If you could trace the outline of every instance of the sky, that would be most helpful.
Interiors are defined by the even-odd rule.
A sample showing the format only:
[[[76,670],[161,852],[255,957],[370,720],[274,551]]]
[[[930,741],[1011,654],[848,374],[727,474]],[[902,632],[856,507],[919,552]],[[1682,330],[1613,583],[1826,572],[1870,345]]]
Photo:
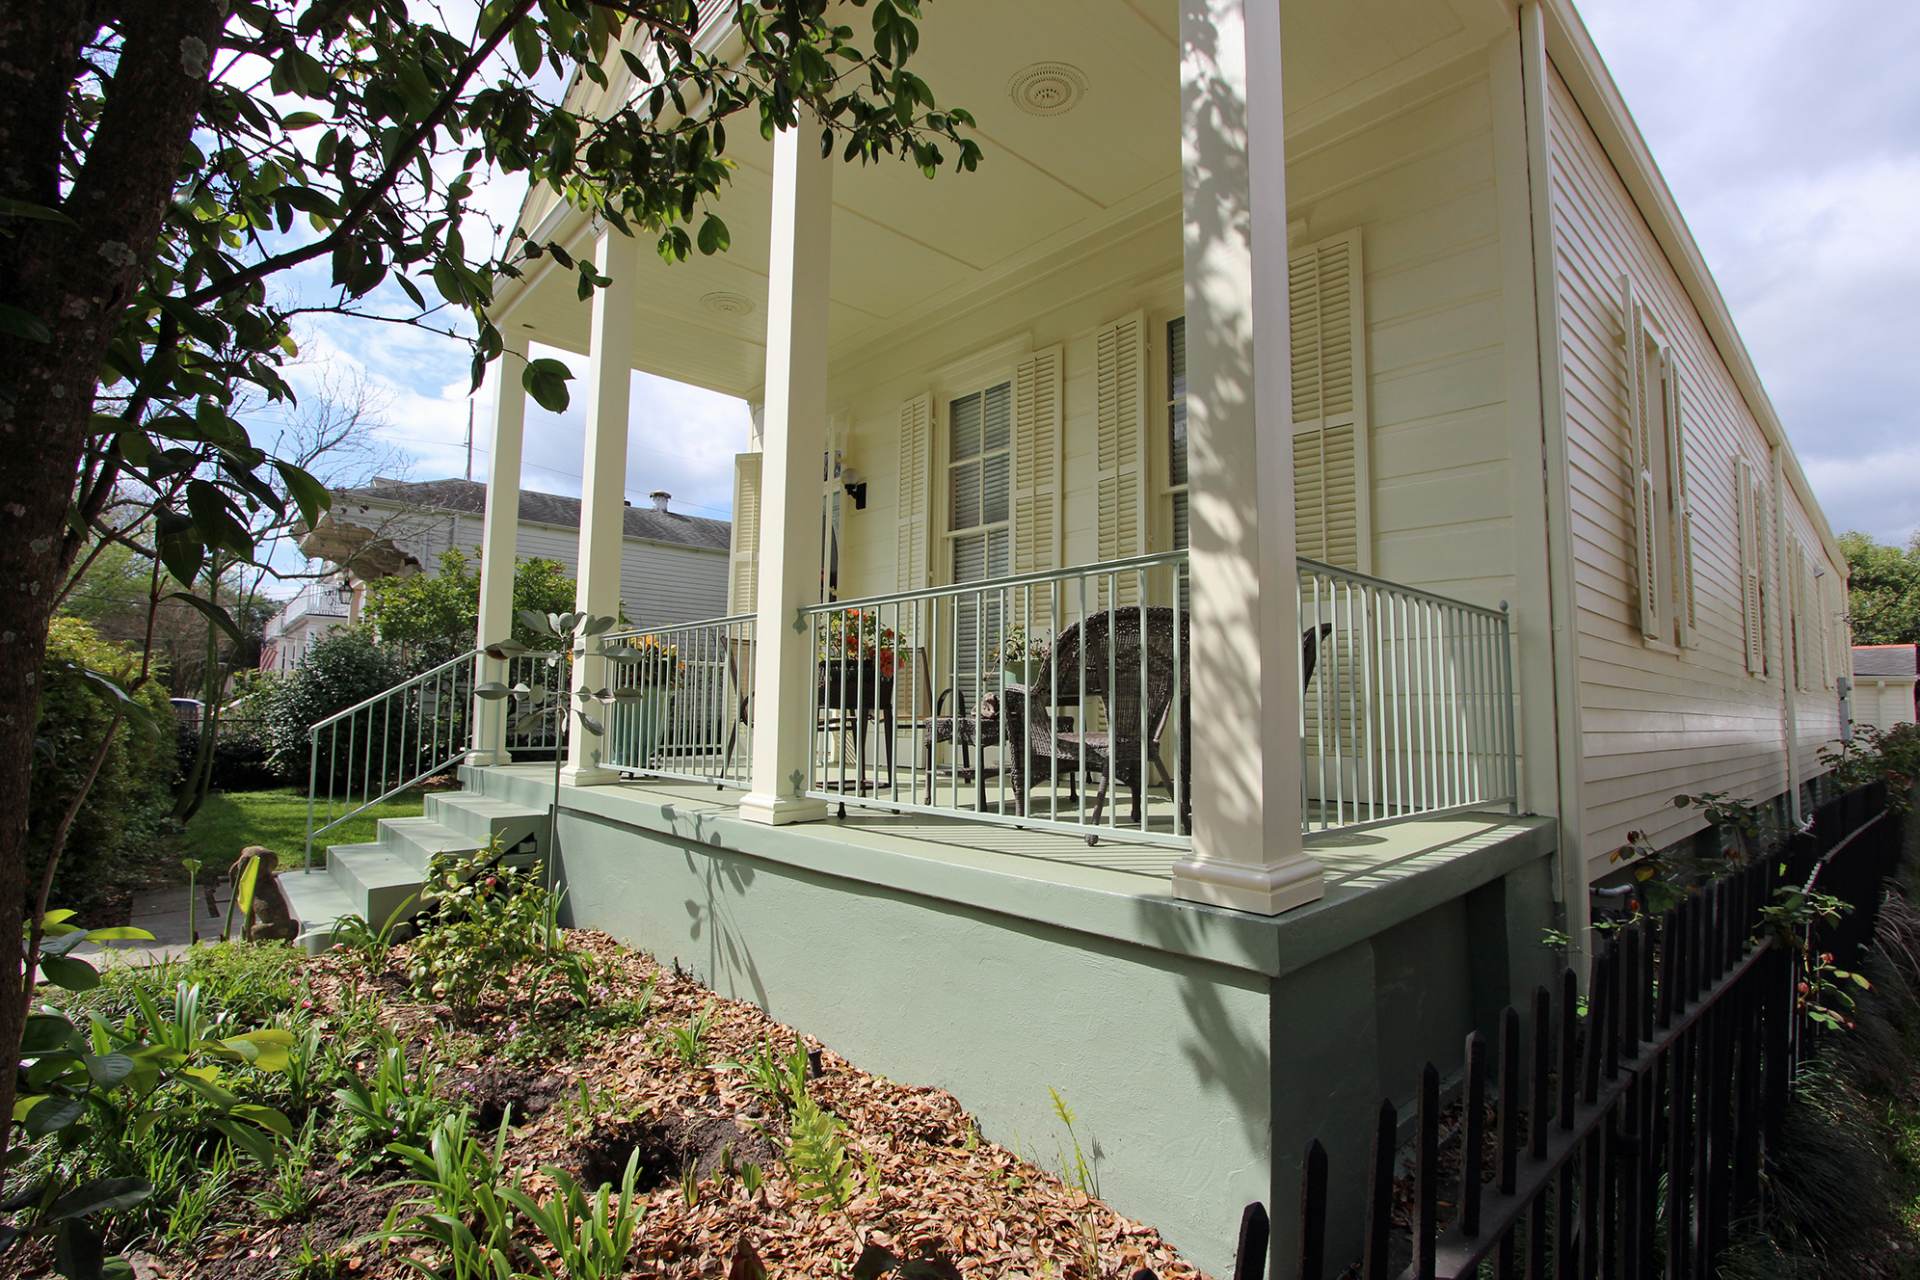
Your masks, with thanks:
[[[1582,0],[1581,9],[1713,271],[1832,525],[1903,543],[1920,528],[1920,328],[1920,74],[1920,5],[1818,5],[1809,0],[1753,0],[1732,9],[1721,0]],[[382,438],[412,480],[458,476],[467,470],[468,352],[454,340],[396,326],[334,318],[316,320],[301,333],[303,360],[293,379],[305,392],[349,372],[363,375],[382,403]],[[654,489],[669,490],[677,509],[724,518],[731,503],[732,455],[746,446],[749,419],[743,402],[647,375],[634,374],[626,488],[636,503]],[[560,416],[529,406],[522,486],[571,495],[580,490],[583,383],[574,382],[574,407]],[[486,479],[493,380],[474,399],[474,477]],[[479,199],[496,223],[509,223],[523,193],[517,181],[483,184]],[[534,353],[561,356],[584,375],[584,361],[536,347]],[[324,291],[324,262],[307,285]]]
[[[1832,526],[1904,544],[1920,524],[1920,174],[1920,6],[1776,0],[1579,0],[1579,8],[1692,229]]]

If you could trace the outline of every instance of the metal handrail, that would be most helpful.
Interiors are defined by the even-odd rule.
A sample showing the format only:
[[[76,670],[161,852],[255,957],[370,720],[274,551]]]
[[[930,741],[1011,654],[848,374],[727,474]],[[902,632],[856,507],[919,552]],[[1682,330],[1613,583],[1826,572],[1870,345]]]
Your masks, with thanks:
[[[607,632],[601,638],[604,645],[618,640],[629,639],[675,631],[685,631],[755,623],[758,615],[751,613],[744,613],[680,623],[654,625]]]
[[[737,614],[718,618],[609,632],[601,639],[615,698],[609,709],[604,763],[623,773],[745,789],[749,786],[752,726],[752,665],[757,615]],[[625,642],[651,639],[657,644],[651,652],[619,652]]]
[[[1009,589],[1032,585],[1046,585],[1091,574],[1113,574],[1187,563],[1188,553],[1185,549],[1060,568],[891,593],[884,593],[805,606],[799,611],[803,617],[887,605],[912,603],[989,590]]]
[[[309,729],[309,785],[303,871],[311,871],[314,839],[445,769],[467,754],[470,743],[463,710],[447,716],[444,748],[439,720],[442,705],[470,708],[478,650],[470,650],[316,722]],[[342,812],[333,811],[339,760],[339,735],[343,724],[347,731],[347,769]],[[321,741],[323,733],[329,737],[326,817],[315,824],[319,804]],[[416,714],[414,697],[431,687],[434,692],[434,721],[430,727],[421,706]],[[365,743],[358,779],[361,802],[354,804],[354,753]],[[412,767],[408,768],[408,727],[413,728]],[[400,712],[396,747],[394,716],[396,705]],[[375,771],[376,719],[379,763]],[[367,725],[364,736],[359,733],[363,713]],[[389,781],[389,765],[399,766]]]

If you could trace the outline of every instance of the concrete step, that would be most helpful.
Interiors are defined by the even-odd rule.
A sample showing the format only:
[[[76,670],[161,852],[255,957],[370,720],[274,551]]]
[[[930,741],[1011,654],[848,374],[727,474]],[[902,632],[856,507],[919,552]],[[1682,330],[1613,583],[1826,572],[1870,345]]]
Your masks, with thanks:
[[[470,853],[485,847],[486,841],[424,816],[383,819],[378,823],[378,845],[389,854],[412,865],[419,876],[424,876],[434,855],[442,853]]]
[[[332,946],[333,927],[340,918],[359,913],[355,903],[329,874],[317,869],[307,874],[297,870],[278,873],[276,878],[297,925],[296,944],[312,955]]]
[[[508,846],[517,845],[529,837],[544,838],[547,814],[545,809],[465,791],[430,795],[425,801],[425,817],[484,843],[497,836]]]
[[[329,876],[346,897],[352,913],[360,915],[377,929],[409,898],[417,894],[425,876],[420,869],[380,844],[334,845],[329,851]]]

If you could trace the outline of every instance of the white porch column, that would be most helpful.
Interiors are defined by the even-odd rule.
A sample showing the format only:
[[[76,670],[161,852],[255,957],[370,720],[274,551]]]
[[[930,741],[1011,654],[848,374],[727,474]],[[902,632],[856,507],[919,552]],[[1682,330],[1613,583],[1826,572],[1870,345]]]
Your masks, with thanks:
[[[506,639],[512,634],[514,573],[517,560],[517,534],[526,396],[521,383],[528,343],[524,333],[502,330],[503,350],[493,370],[496,383],[489,456],[491,461],[482,530],[477,648]],[[475,699],[474,733],[469,763],[480,765],[506,764],[510,761],[505,739],[511,704],[506,700]],[[508,673],[508,664],[481,656],[479,681],[505,681]]]
[[[1321,870],[1303,851],[1301,826],[1300,637],[1296,583],[1291,438],[1284,121],[1281,88],[1280,6],[1272,0],[1194,0],[1181,10],[1182,163],[1191,528],[1194,849],[1173,870],[1173,892],[1185,898],[1274,915],[1321,897]]]
[[[800,625],[799,609],[819,601],[821,556],[820,469],[827,433],[827,342],[832,160],[819,155],[818,134],[805,126],[775,135],[764,402],[761,508],[750,794],[741,800],[741,817],[774,825],[824,816],[825,803],[802,798],[811,731],[810,687],[816,676],[809,632]]]
[[[636,320],[639,241],[609,226],[601,231],[595,246],[596,268],[610,283],[594,292],[591,309],[589,366],[584,388],[586,416],[576,610],[595,616],[619,614],[631,366]],[[561,779],[572,786],[612,782],[618,775],[602,764],[603,735],[589,732],[581,722],[577,702],[568,707],[571,718],[568,757]],[[573,690],[602,687],[610,682],[603,658],[575,657]],[[611,709],[595,702],[586,708],[604,727]]]

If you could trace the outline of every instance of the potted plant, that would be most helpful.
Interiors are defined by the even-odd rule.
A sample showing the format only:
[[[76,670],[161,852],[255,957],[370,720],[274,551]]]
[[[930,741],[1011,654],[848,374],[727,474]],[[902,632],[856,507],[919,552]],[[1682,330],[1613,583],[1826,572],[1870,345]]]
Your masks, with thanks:
[[[609,661],[616,665],[615,688],[618,700],[613,704],[611,734],[614,762],[636,768],[645,767],[663,744],[675,692],[685,680],[686,664],[675,645],[651,634],[624,638],[608,652]]]
[[[854,607],[828,615],[818,648],[823,707],[846,708],[883,706],[890,699],[896,659],[894,629],[882,626],[877,615]]]
[[[1043,663],[1050,653],[1050,640],[1040,635],[1030,636],[1024,626],[1016,624],[1007,630],[993,652],[993,660],[1002,666],[1009,684],[1028,685],[1036,678]]]

